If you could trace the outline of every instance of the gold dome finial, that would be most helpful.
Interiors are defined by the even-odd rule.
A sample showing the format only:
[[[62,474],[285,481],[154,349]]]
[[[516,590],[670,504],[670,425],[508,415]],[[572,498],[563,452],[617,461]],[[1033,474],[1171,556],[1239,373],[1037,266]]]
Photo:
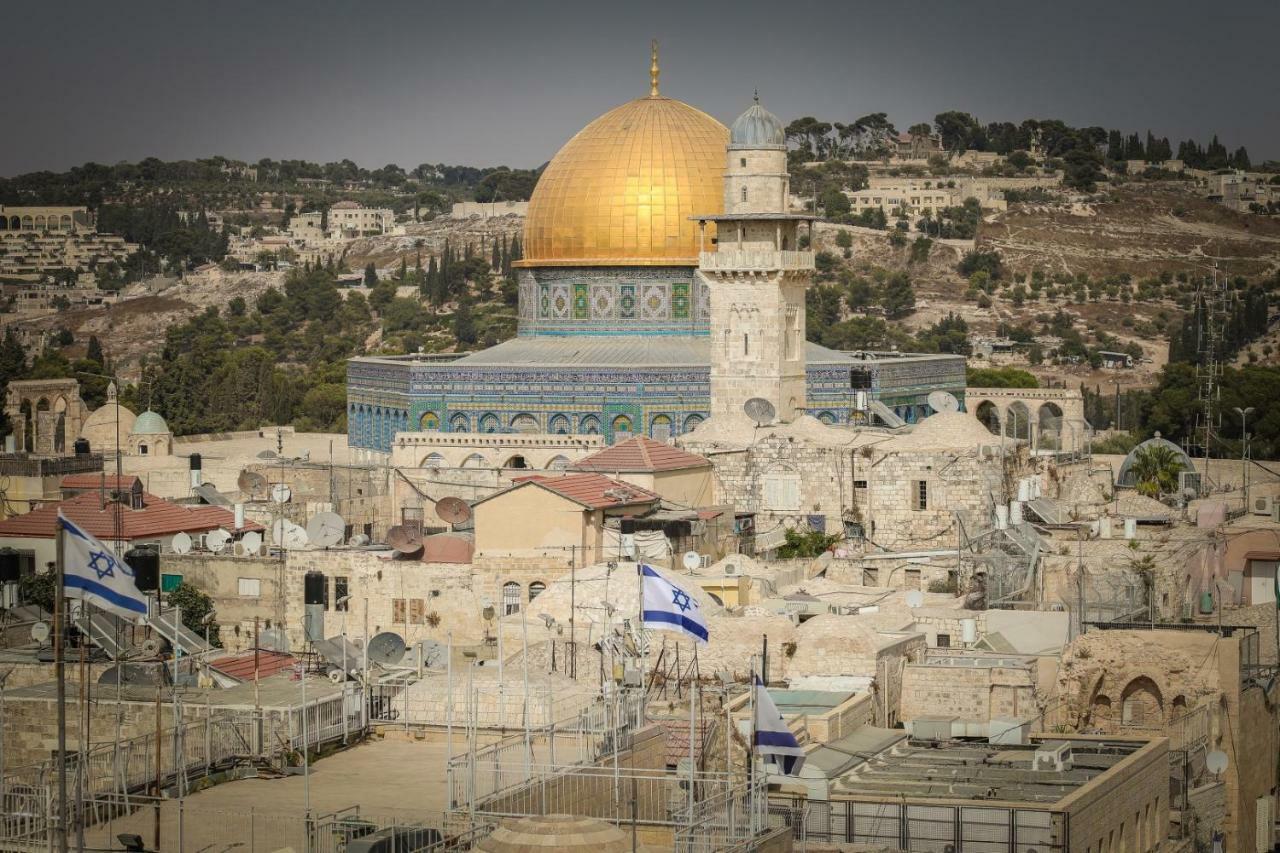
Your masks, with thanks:
[[[659,76],[660,72],[658,58],[658,43],[656,39],[651,40],[651,65],[650,70],[651,82],[650,97],[659,97]]]

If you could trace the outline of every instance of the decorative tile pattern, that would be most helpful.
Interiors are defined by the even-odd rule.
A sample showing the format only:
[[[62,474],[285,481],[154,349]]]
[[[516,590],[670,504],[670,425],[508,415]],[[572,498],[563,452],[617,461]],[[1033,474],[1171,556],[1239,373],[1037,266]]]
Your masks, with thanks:
[[[606,321],[615,319],[616,315],[617,294],[617,286],[610,284],[596,284],[591,286],[591,318],[598,321]]]
[[[573,283],[573,307],[572,314],[574,320],[584,320],[590,318],[589,286],[585,283]]]
[[[673,318],[679,320],[689,319],[690,313],[690,284],[686,282],[680,282],[672,284],[671,308]]]
[[[619,285],[620,294],[619,301],[619,319],[630,320],[637,318],[637,299],[636,295],[637,285],[631,283]]]
[[[550,299],[550,319],[567,319],[570,314],[570,290],[568,286],[563,284],[557,284],[550,287],[549,295]]]
[[[641,300],[641,319],[648,321],[660,321],[666,319],[669,315],[670,302],[669,289],[661,285],[651,284],[643,288]]]

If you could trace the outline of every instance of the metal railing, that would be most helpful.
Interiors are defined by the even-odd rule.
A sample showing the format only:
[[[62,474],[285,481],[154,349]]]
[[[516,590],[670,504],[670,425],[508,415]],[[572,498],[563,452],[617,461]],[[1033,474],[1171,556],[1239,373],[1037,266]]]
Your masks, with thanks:
[[[697,797],[691,807],[686,806],[674,815],[678,828],[674,834],[674,850],[680,853],[710,853],[749,847],[754,840],[770,829],[769,803],[767,793],[767,773],[759,773],[750,781],[735,786],[724,776],[719,776],[720,784],[713,787],[709,795]],[[695,781],[695,795],[702,792],[698,789],[707,783]]]

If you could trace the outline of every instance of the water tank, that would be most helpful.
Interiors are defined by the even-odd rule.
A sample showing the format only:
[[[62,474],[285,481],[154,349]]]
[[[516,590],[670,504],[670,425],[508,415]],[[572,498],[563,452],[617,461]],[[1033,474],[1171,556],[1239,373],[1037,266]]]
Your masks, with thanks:
[[[0,582],[7,583],[12,583],[20,580],[20,557],[17,551],[10,548],[2,548],[0,552]]]
[[[1112,536],[1112,519],[1108,516],[1102,516],[1099,520],[1099,537],[1102,539],[1110,539]]]
[[[962,637],[962,641],[966,646],[970,646],[977,641],[977,627],[975,619],[961,619]]]
[[[1020,502],[1025,502],[1031,500],[1031,486],[1028,478],[1023,478],[1018,480],[1017,499]]]
[[[158,551],[148,548],[133,548],[124,554],[125,562],[133,569],[135,585],[142,592],[155,592],[159,590],[160,576],[159,564],[160,560]]]
[[[322,572],[310,571],[304,575],[304,605],[324,604],[326,587],[326,577]]]
[[[234,506],[234,526],[237,531],[243,528],[245,523],[245,518],[244,503],[236,503]]]
[[[996,507],[996,525],[997,529],[1002,530],[1007,529],[1009,520],[1009,507],[1002,504]]]
[[[1137,526],[1137,518],[1124,518],[1124,538],[1127,540],[1131,540],[1136,538]]]
[[[89,441],[83,438],[77,438],[74,442],[73,447],[75,456],[80,457],[91,455],[91,447]]]
[[[309,603],[304,606],[304,631],[306,640],[313,643],[323,641],[325,637],[325,622],[324,603]]]
[[[192,453],[189,458],[190,484],[193,489],[202,484],[202,459],[200,453]]]
[[[1014,525],[1019,525],[1023,523],[1023,503],[1020,501],[1011,501],[1009,508],[1009,522]]]

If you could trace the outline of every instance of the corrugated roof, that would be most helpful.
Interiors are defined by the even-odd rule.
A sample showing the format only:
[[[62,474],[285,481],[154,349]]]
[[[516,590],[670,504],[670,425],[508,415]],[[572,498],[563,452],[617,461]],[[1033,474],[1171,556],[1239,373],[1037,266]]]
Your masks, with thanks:
[[[658,495],[634,485],[621,482],[597,473],[576,473],[558,477],[534,475],[517,479],[511,488],[476,502],[478,504],[525,486],[537,485],[591,510],[657,503],[660,499]]]
[[[577,471],[647,473],[707,467],[712,464],[706,458],[644,436],[635,436],[627,440],[585,457],[570,466],[570,470]]]
[[[243,681],[252,681],[254,677],[254,651],[250,650],[239,654],[216,659],[210,662],[211,667],[228,676]],[[267,678],[291,667],[297,662],[291,654],[260,649],[257,653],[258,657],[258,680]]]
[[[140,510],[125,505],[119,514],[122,538],[129,541],[184,532],[202,532],[234,525],[234,513],[218,507],[197,505],[189,506],[176,504],[149,493],[142,492],[143,506]],[[31,512],[0,521],[0,537],[53,538],[59,511],[89,534],[104,540],[116,537],[117,502],[103,503],[97,489],[83,492],[66,500],[44,506]],[[246,520],[244,529],[263,530],[261,525]]]

